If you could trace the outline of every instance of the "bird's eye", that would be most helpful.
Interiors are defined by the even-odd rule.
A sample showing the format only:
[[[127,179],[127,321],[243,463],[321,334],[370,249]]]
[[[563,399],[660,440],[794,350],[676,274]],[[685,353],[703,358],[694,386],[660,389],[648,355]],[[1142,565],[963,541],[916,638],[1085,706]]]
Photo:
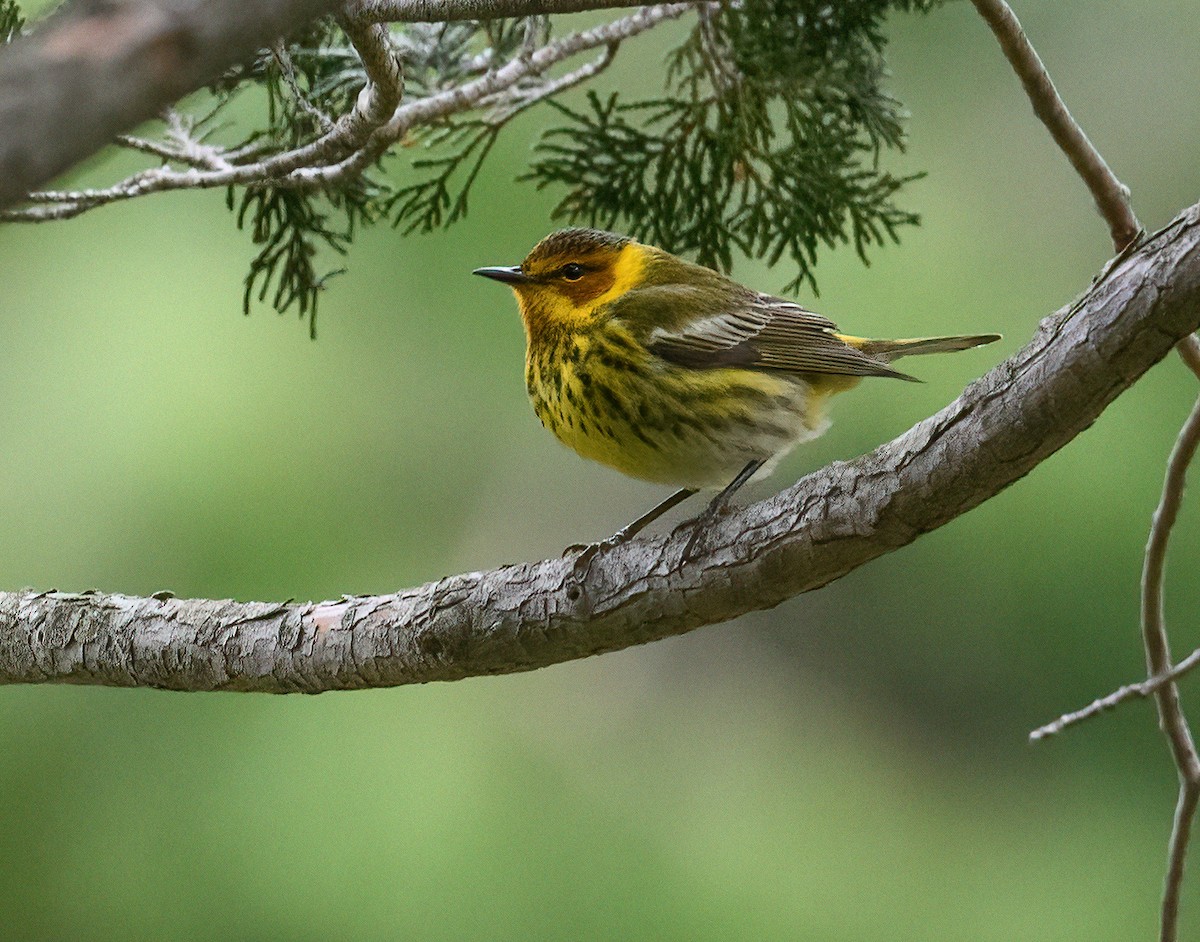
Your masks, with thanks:
[[[561,274],[567,281],[577,281],[583,276],[584,272],[583,266],[577,263],[569,263],[561,268]]]

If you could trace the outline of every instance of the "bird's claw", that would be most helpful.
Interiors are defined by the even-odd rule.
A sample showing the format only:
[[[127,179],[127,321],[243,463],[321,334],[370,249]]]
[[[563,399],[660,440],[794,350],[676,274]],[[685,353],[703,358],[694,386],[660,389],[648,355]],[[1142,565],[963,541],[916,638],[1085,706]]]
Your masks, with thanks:
[[[702,538],[713,518],[710,514],[704,514],[694,520],[689,537],[680,557],[681,563],[687,563],[692,561],[694,551],[701,542]]]
[[[625,530],[621,530],[606,539],[586,545],[574,544],[566,549],[563,554],[564,558],[574,551],[578,551],[568,581],[568,598],[577,599],[582,591],[582,585],[588,577],[595,559],[603,552],[613,549],[629,541],[633,535]]]
[[[685,564],[690,562],[704,550],[703,539],[720,516],[728,509],[725,503],[714,503],[709,506],[690,522],[691,532],[682,552],[680,559],[681,563]]]
[[[578,599],[582,592],[582,587],[589,575],[593,564],[597,556],[604,550],[610,549],[619,544],[610,538],[601,541],[584,545],[574,545],[564,552],[564,557],[574,550],[579,550],[567,580],[567,597],[573,600]]]
[[[596,542],[591,542],[586,546],[577,547],[580,552],[575,559],[575,565],[571,567],[571,575],[576,582],[583,582],[588,576],[596,557],[600,556],[601,552],[621,545],[622,541],[614,539],[610,538]]]
[[[590,572],[591,565],[602,550],[608,548],[608,541],[599,541],[583,547],[574,561],[572,572],[573,578],[578,582],[584,581]]]

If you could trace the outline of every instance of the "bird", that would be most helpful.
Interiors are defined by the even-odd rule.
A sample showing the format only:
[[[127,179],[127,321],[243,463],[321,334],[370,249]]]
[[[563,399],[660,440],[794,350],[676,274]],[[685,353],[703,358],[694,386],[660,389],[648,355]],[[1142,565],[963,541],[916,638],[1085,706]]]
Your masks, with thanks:
[[[697,521],[682,556],[688,558],[700,533],[744,483],[768,473],[794,446],[814,439],[828,429],[827,406],[831,396],[855,387],[865,376],[919,382],[890,365],[899,357],[965,350],[1002,339],[996,334],[879,340],[841,334],[833,321],[794,302],[754,290],[722,274],[625,235],[589,228],[568,228],[553,232],[537,243],[519,265],[476,268],[472,273],[508,285],[515,294],[526,336],[525,385],[540,423],[576,453],[641,480],[678,487],[670,496],[604,541],[587,547],[588,564],[598,550],[624,543],[661,515],[701,490],[719,490]]]

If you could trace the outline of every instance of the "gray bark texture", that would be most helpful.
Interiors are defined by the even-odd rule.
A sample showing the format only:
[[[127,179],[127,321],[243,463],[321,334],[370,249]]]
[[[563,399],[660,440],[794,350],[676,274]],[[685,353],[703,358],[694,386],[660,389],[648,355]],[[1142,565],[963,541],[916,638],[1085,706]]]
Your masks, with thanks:
[[[693,550],[690,561],[680,561],[692,530],[686,523],[667,537],[640,539],[598,555],[581,585],[572,578],[572,559],[557,559],[459,575],[391,595],[308,603],[249,603],[55,592],[0,593],[0,683],[66,682],[195,690],[313,692],[406,684],[528,670],[675,635],[777,603],[821,586],[953,519],[1016,481],[1090,425],[1106,406],[1200,324],[1200,203],[1108,268],[1079,299],[1042,321],[1031,343],[968,387],[954,403],[868,455],[824,467],[773,498],[722,516]]]
[[[0,209],[4,209],[113,140],[115,136],[159,114],[164,107],[219,77],[224,71],[300,25],[339,6],[338,0],[83,0],[50,17],[29,36],[0,51]]]

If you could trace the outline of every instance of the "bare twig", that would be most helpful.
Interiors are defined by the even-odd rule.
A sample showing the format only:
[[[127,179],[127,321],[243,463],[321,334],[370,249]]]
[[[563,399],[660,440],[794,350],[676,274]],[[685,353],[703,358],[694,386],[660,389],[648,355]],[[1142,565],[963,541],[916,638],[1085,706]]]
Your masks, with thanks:
[[[1200,337],[1194,334],[1183,339],[1176,348],[1181,357],[1194,374],[1200,379]]]
[[[186,118],[173,108],[169,108],[166,112],[169,139],[174,143],[178,161],[199,168],[214,170],[222,170],[231,167],[229,155],[221,148],[203,143],[202,136],[196,135],[196,122],[190,116]]]
[[[64,682],[202,690],[309,691],[375,687],[527,670],[678,634],[755,610],[824,585],[946,523],[1018,480],[1094,422],[1103,409],[1200,324],[1200,203],[1131,255],[1122,266],[1076,301],[1044,320],[1030,344],[968,387],[954,403],[869,455],[824,467],[773,498],[720,517],[692,559],[681,558],[692,529],[686,524],[667,537],[637,539],[598,556],[582,584],[573,578],[573,557],[457,575],[391,595],[289,605],[51,593],[0,593],[0,683]]]
[[[1029,735],[1030,742],[1035,742],[1060,733],[1066,729],[1106,712],[1131,699],[1150,697],[1163,686],[1184,676],[1200,663],[1200,649],[1196,649],[1165,674],[1159,674],[1141,682],[1124,685],[1105,697],[1099,698],[1079,710],[1064,714],[1053,721],[1033,730]]]
[[[165,161],[180,162],[188,162],[186,157],[177,149],[163,143],[130,135],[120,135],[115,139],[115,143],[122,147],[159,157]]]
[[[1038,54],[1027,38],[1016,16],[1004,0],[973,0],[975,7],[991,28],[1010,63],[1022,82],[1037,117],[1042,121],[1093,195],[1098,209],[1108,224],[1115,250],[1119,252],[1136,240],[1142,228],[1132,210],[1129,191],[1116,177],[1075,120],[1060,97]]]
[[[1200,403],[1198,399],[1182,428],[1168,461],[1161,499],[1153,517],[1143,568],[1141,619],[1148,671],[1151,676],[1169,673],[1171,666],[1171,657],[1163,610],[1165,564],[1170,535],[1182,501],[1187,470],[1200,444]],[[1168,867],[1163,895],[1160,939],[1164,942],[1173,942],[1177,937],[1179,902],[1188,843],[1197,802],[1200,798],[1200,762],[1189,726],[1183,712],[1176,683],[1169,681],[1155,691],[1161,726],[1168,741],[1180,780],[1180,790],[1168,853]],[[1199,352],[1193,335],[1178,346],[1186,362],[1193,363]]]
[[[620,44],[614,41],[606,47],[597,58],[560,77],[529,87],[514,89],[493,101],[486,102],[494,109],[488,120],[491,125],[504,124],[521,112],[547,98],[551,97],[592,78],[604,71],[614,60]]]
[[[1179,906],[1186,858],[1197,805],[1200,800],[1200,784],[1193,780],[1181,781],[1168,848],[1168,868],[1165,881],[1161,911],[1160,942],[1176,942],[1178,935]]]

